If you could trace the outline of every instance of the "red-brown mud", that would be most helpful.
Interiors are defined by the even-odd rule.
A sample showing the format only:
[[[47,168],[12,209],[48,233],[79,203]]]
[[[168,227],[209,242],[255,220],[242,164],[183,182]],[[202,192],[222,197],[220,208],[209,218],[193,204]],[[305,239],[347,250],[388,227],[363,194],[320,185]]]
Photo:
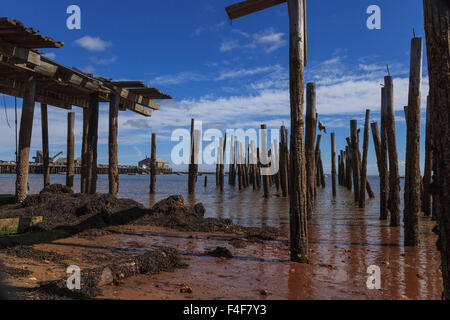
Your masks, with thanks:
[[[145,215],[141,224],[133,220],[128,224],[88,228],[63,239],[33,245],[32,258],[11,253],[6,250],[0,250],[0,258],[9,270],[24,270],[7,279],[7,284],[20,292],[27,288],[35,288],[47,282],[67,278],[66,267],[72,264],[78,265],[84,271],[108,266],[112,261],[118,261],[156,250],[162,246],[176,249],[188,267],[149,275],[133,275],[114,284],[102,287],[94,297],[112,299],[440,299],[443,288],[440,270],[440,257],[435,245],[437,236],[431,230],[436,224],[426,217],[420,218],[420,245],[416,248],[403,247],[403,227],[389,228],[389,222],[378,220],[379,211],[370,209],[375,200],[370,200],[365,210],[355,208],[352,202],[336,201],[320,203],[309,224],[310,265],[289,262],[288,236],[272,234],[268,237],[261,236],[251,237],[251,230],[218,220],[202,222],[201,208],[186,207],[187,211],[176,206],[170,211],[171,201],[162,204],[167,207],[154,215]],[[371,290],[367,288],[367,267],[377,265],[381,270],[381,290]],[[213,257],[206,254],[219,247],[224,248],[230,252],[233,257]],[[65,259],[46,260],[43,250]],[[37,294],[26,297],[36,299],[50,297]],[[203,229],[192,231],[190,227],[197,224]],[[183,217],[189,210],[192,214],[186,222]],[[163,211],[171,213],[169,218],[162,215]]]

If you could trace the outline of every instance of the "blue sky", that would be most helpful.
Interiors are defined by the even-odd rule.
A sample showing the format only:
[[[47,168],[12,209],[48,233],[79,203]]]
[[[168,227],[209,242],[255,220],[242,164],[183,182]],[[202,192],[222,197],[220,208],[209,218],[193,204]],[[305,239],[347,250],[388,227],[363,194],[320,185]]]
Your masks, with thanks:
[[[170,153],[176,143],[170,141],[171,132],[177,128],[188,128],[191,117],[203,121],[204,128],[258,128],[261,123],[267,123],[271,127],[278,127],[284,122],[289,125],[288,62],[288,25],[287,4],[281,5],[229,22],[224,7],[235,2],[230,0],[162,1],[129,0],[125,2],[100,0],[82,1],[48,0],[9,2],[3,3],[0,15],[17,19],[66,45],[59,49],[44,50],[48,56],[67,66],[73,66],[96,75],[117,80],[143,80],[151,87],[156,87],[174,96],[174,101],[162,101],[160,111],[154,111],[152,118],[145,118],[129,111],[119,113],[119,160],[121,164],[135,164],[149,153],[151,132],[158,132],[158,156],[170,161]],[[305,82],[314,81],[317,85],[317,107],[320,119],[331,131],[335,131],[338,151],[345,146],[345,139],[349,134],[349,119],[358,119],[362,126],[365,109],[372,109],[372,120],[378,120],[380,105],[380,85],[386,72],[385,65],[389,64],[395,87],[395,107],[397,111],[397,138],[400,163],[404,162],[406,131],[402,106],[407,105],[410,41],[414,27],[417,36],[424,36],[422,0],[381,1],[377,0],[311,1],[307,3],[308,27],[308,65],[305,69]],[[14,159],[13,98],[6,97],[7,112],[12,128],[8,127],[4,110],[0,114],[0,160]],[[50,148],[52,154],[65,150],[67,111],[51,107],[49,116],[50,126]],[[107,163],[107,105],[101,105],[99,131],[99,163]],[[81,7],[81,30],[68,30],[66,26],[66,8],[73,3]],[[369,30],[366,26],[368,5],[378,5],[381,9],[381,30]],[[31,153],[41,149],[40,112],[36,106]],[[76,114],[76,131],[77,155],[80,149],[82,112],[80,108],[74,107]],[[322,141],[322,156],[328,169],[330,161],[330,143],[327,135]],[[422,93],[423,109],[428,91],[427,68],[424,62]],[[376,174],[376,161],[371,140],[368,172]],[[425,117],[423,112],[422,123],[422,151]]]

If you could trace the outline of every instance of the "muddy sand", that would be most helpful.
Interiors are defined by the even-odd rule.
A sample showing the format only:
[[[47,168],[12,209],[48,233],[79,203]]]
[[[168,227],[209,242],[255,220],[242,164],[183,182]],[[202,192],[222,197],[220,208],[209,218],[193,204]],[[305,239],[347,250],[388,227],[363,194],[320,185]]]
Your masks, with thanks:
[[[36,215],[36,209],[44,218],[44,224],[25,234],[0,238],[0,258],[9,292],[19,298],[32,299],[309,299],[441,299],[442,279],[439,269],[440,257],[435,245],[436,237],[432,230],[435,224],[427,219],[421,217],[421,245],[417,248],[403,248],[402,228],[389,228],[388,223],[378,221],[378,216],[356,212],[316,212],[309,226],[310,260],[308,265],[289,262],[288,238],[276,228],[247,228],[236,225],[225,219],[204,219],[204,207],[200,203],[188,208],[179,196],[169,197],[149,209],[129,200],[118,200],[105,195],[81,196],[53,187],[20,206],[9,205],[0,207],[0,217],[13,214]],[[65,269],[70,265],[78,265],[82,271],[82,289],[78,291],[67,291],[65,282],[68,277]],[[367,268],[371,264],[381,268],[382,286],[380,290],[367,289]],[[66,215],[65,223],[51,208],[60,208],[61,214]],[[61,203],[65,200],[69,209]]]

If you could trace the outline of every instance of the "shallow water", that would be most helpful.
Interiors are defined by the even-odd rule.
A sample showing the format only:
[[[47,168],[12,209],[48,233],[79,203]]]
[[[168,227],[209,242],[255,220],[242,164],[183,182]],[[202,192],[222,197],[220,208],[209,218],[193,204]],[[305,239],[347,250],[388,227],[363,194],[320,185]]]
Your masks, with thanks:
[[[290,299],[321,299],[338,298],[375,299],[379,298],[390,299],[410,298],[415,299],[439,299],[442,291],[442,278],[439,270],[440,256],[435,246],[436,236],[431,232],[435,223],[424,217],[420,218],[420,245],[416,248],[404,248],[403,243],[403,227],[391,228],[388,221],[379,221],[378,177],[368,177],[377,198],[366,201],[366,209],[361,209],[353,202],[353,194],[343,187],[338,186],[336,200],[331,197],[331,178],[326,179],[327,189],[318,188],[316,209],[309,224],[309,241],[311,250],[311,265],[307,266],[289,263],[288,246],[271,245],[255,246],[251,245],[245,249],[233,249],[235,255],[251,259],[234,259],[228,262],[211,263],[210,258],[191,255],[190,268],[165,276],[160,276],[154,281],[188,281],[198,288],[195,298],[258,298],[255,287],[260,283],[271,292],[271,298]],[[279,197],[263,198],[262,191],[253,191],[251,187],[245,190],[226,186],[222,194],[215,188],[215,175],[208,175],[208,187],[203,187],[204,175],[198,178],[196,196],[187,195],[187,175],[157,176],[157,194],[152,196],[148,194],[149,176],[120,176],[120,197],[134,199],[148,206],[170,195],[181,194],[187,203],[202,202],[206,208],[206,216],[211,217],[229,218],[241,225],[258,227],[266,225],[278,227],[288,236],[288,199]],[[206,241],[156,235],[127,235],[118,245],[130,248],[129,243],[141,242],[144,247],[157,244],[174,246],[186,253],[203,252],[205,247],[216,245],[212,238]],[[371,265],[378,265],[382,272],[382,291],[366,289],[367,269]],[[13,193],[15,175],[0,175],[0,194]],[[42,175],[30,175],[30,193],[37,193],[42,187]],[[98,178],[98,192],[107,192],[108,184],[107,176],[103,175]],[[52,183],[65,183],[65,175],[52,175]],[[207,281],[217,273],[222,274],[212,282]],[[121,297],[134,296],[128,290]],[[79,176],[75,180],[75,185],[79,188]],[[133,288],[137,284],[130,283],[128,288]],[[233,278],[233,285],[228,283]]]

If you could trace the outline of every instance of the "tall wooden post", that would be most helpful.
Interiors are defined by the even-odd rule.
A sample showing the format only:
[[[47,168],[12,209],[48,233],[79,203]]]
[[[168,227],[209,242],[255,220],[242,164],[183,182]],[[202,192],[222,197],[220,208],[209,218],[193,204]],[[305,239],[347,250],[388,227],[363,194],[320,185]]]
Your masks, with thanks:
[[[391,226],[400,226],[400,180],[398,166],[398,157],[396,141],[395,128],[394,101],[393,80],[391,76],[385,76],[385,89],[386,109],[387,129],[389,160],[389,208],[391,215]]]
[[[18,160],[16,164],[16,184],[15,199],[17,203],[21,203],[26,199],[28,190],[29,159],[30,148],[32,133],[35,101],[36,81],[34,75],[25,81],[25,88],[23,102],[19,135],[19,141]]]
[[[314,207],[315,174],[316,173],[315,158],[315,152],[316,126],[317,121],[316,114],[316,87],[315,83],[308,83],[307,88],[305,126],[305,156],[306,178],[306,198],[307,212],[312,212]]]
[[[118,129],[118,120],[119,100],[119,96],[117,93],[113,93],[111,97],[109,109],[109,142],[108,146],[109,162],[108,172],[109,184],[109,194],[117,196],[119,188],[119,182],[118,159],[118,147],[117,143]]]
[[[284,126],[281,126],[281,133],[280,154],[280,163],[279,167],[280,173],[280,185],[283,197],[287,197],[288,191],[288,176],[287,169],[288,171],[287,159],[288,155],[287,148],[287,135],[286,130]]]
[[[67,157],[66,161],[67,165],[66,186],[73,189],[74,185],[74,176],[75,172],[74,163],[74,147],[75,141],[74,137],[75,117],[75,112],[69,112],[68,115],[67,138]]]
[[[306,29],[305,12],[306,4],[304,0],[288,0],[288,7],[290,22],[290,94],[291,116],[291,137],[290,160],[290,228],[291,260],[303,263],[309,263],[308,252],[308,237],[307,226],[306,199],[306,175],[304,145],[304,137],[303,133],[304,129],[303,110],[304,88],[304,66],[306,62]]]
[[[267,161],[268,157],[267,134],[267,127],[264,123],[261,126],[261,155],[260,153],[261,158],[266,159]],[[264,176],[263,174],[263,181],[264,197],[267,198],[270,196],[269,185],[269,176],[265,174]],[[268,166],[268,163],[263,163],[264,166]]]
[[[230,185],[234,185],[233,180],[234,161],[235,157],[234,152],[234,137],[235,136],[231,135],[230,140],[230,160],[229,167],[228,184]]]
[[[449,115],[450,105],[449,90],[450,86],[449,69],[450,54],[449,50],[450,28],[450,3],[446,0],[423,0],[428,64],[428,70],[430,86],[430,98],[433,144],[433,212],[438,222],[439,246],[442,261],[441,268],[444,287],[443,298],[450,301],[450,200],[450,180],[449,176],[450,158],[450,134],[449,129],[450,125]]]
[[[317,135],[315,150],[315,154],[314,158],[315,162],[314,168],[314,182],[313,180],[314,188],[314,200],[315,202],[317,191],[317,187],[320,183],[319,175],[318,173],[320,162],[319,164],[320,155],[320,151],[322,135]],[[309,211],[308,212],[308,219],[310,219],[313,212]]]
[[[360,186],[360,170],[359,163],[360,165],[359,158],[359,145],[358,141],[359,141],[357,125],[357,120],[350,120],[351,141],[352,163],[353,180],[354,192],[354,198],[355,202],[359,202]]]
[[[418,215],[421,209],[421,184],[420,161],[420,121],[421,91],[423,51],[423,39],[414,37],[411,41],[410,74],[409,87],[407,123],[407,135],[406,158],[404,201],[404,221],[405,235],[404,240],[405,246],[417,246],[419,242],[419,230]]]
[[[425,216],[430,216],[432,211],[431,200],[431,195],[430,188],[432,172],[432,149],[431,116],[430,95],[427,98],[426,122],[425,139],[425,158],[424,173],[423,182],[422,205],[422,210]]]
[[[337,190],[336,181],[336,160],[335,141],[335,133],[333,132],[330,134],[331,138],[331,162],[332,166],[331,170],[332,180],[332,193],[333,197],[336,197]]]
[[[87,163],[88,159],[88,135],[89,121],[90,109],[88,108],[84,108],[83,111],[83,121],[82,144],[82,149],[81,156],[82,160],[81,177],[80,182],[81,180],[81,193],[87,193],[87,180],[88,172],[87,174],[88,167]]]
[[[377,160],[377,164],[380,180],[380,220],[386,220],[388,216],[387,205],[387,179],[386,174],[387,170],[386,163],[382,158],[381,151],[381,143],[379,131],[377,122],[371,123],[371,128],[376,156]]]
[[[151,157],[150,176],[150,192],[151,194],[155,194],[156,190],[156,142],[156,137],[157,137],[156,133],[152,133],[151,146]]]
[[[388,117],[386,99],[386,88],[382,87],[381,90],[381,106],[380,147],[380,220],[387,220],[389,213],[389,181],[388,158],[388,133],[387,129],[388,121]]]
[[[351,191],[352,189],[352,165],[351,154],[352,156],[351,150],[349,146],[346,146],[346,152],[345,150],[346,160],[345,158],[346,164],[345,163],[346,171],[346,185],[347,189]],[[349,138],[346,139],[349,140]]]
[[[287,0],[288,6],[289,20],[290,32],[289,30],[290,48],[289,58],[290,82],[291,135],[289,184],[290,206],[290,242],[291,260],[295,262],[308,263],[308,241],[306,205],[306,171],[305,167],[304,138],[303,102],[304,96],[304,67],[306,64],[306,0]],[[256,1],[255,0],[242,2],[227,8],[228,15],[232,19],[282,3],[281,1],[262,0]]]
[[[364,127],[363,148],[363,154],[361,168],[361,176],[360,174],[361,181],[359,201],[359,207],[364,209],[365,205],[365,201],[366,199],[365,195],[368,184],[367,183],[367,160],[368,156],[369,138],[369,132],[370,114],[370,110],[366,110],[365,123]]]
[[[48,119],[47,104],[45,104],[41,103],[41,121],[42,137],[43,167],[43,171],[44,187],[50,185],[50,178],[49,157],[49,148],[48,125]]]
[[[188,192],[189,194],[193,194],[195,193],[196,181],[197,180],[195,170],[196,172],[195,167],[196,165],[194,160],[195,156],[195,147],[194,130],[195,120],[191,118],[190,141],[190,161],[189,166],[188,187]]]
[[[99,101],[98,93],[94,93],[90,95],[89,108],[90,109],[89,116],[88,139],[87,152],[88,156],[87,161],[87,186],[86,186],[88,194],[96,194],[97,176],[97,154],[98,132]]]
[[[219,183],[220,191],[223,191],[224,189],[224,157],[226,142],[226,137],[225,140],[221,137],[220,140],[220,145],[218,149],[219,167]]]

